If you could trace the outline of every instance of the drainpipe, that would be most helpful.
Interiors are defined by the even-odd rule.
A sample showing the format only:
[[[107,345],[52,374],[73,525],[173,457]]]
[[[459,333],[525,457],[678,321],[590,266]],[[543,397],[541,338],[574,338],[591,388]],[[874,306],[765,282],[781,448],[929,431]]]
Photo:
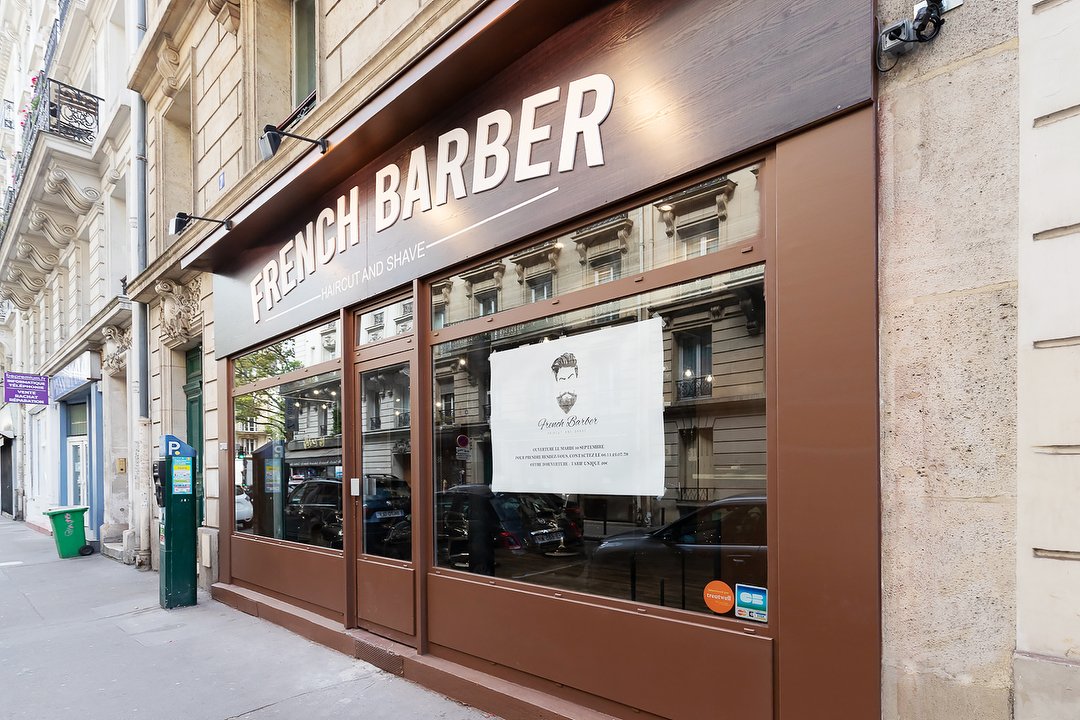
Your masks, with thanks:
[[[134,501],[134,525],[138,532],[136,566],[141,569],[151,569],[151,526],[153,510],[150,466],[151,462],[151,421],[149,415],[149,372],[148,307],[145,303],[132,302],[132,339],[129,351],[129,368],[134,368],[134,380],[129,373],[129,408],[138,412],[130,412],[129,434],[133,458],[131,465],[132,477],[129,481],[130,496]],[[131,278],[136,277],[144,272],[148,266],[146,120],[146,103],[140,92],[131,89],[133,143],[131,164],[134,169],[134,185],[132,194],[136,200],[136,213],[132,219],[131,254]],[[135,22],[129,24],[129,57],[133,58],[137,53],[147,29],[145,0],[129,0],[129,17],[134,16]]]

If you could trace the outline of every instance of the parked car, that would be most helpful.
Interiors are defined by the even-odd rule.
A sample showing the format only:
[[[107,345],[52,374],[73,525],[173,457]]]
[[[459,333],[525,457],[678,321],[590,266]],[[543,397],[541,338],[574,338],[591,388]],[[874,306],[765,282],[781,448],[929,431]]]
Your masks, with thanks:
[[[583,536],[579,522],[570,520],[565,511],[565,504],[559,496],[542,493],[493,493],[488,485],[467,483],[436,494],[436,532],[440,563],[484,574],[493,574],[496,564],[509,561],[514,557],[528,554],[553,556],[572,551],[567,548],[581,547]]]
[[[722,580],[733,588],[736,583],[765,586],[767,581],[766,498],[756,494],[729,497],[704,506],[656,530],[636,530],[611,536],[603,540],[593,551],[588,568],[589,586],[595,592],[610,596],[707,612],[703,597],[704,585],[713,580]]]
[[[253,505],[243,485],[237,483],[235,486],[235,521],[237,528],[245,528],[251,525],[253,517]]]
[[[283,512],[284,516],[284,539],[308,544],[341,549],[343,544],[342,499],[342,481],[333,479],[318,478],[307,480],[299,484],[288,494]]]
[[[364,479],[365,492],[372,489],[371,494],[365,494],[363,498],[364,532],[364,551],[371,554],[395,557],[406,558],[411,555],[399,540],[395,542],[393,552],[388,548],[388,536],[394,526],[401,522],[410,513],[411,501],[411,489],[407,482],[396,476],[388,474],[365,474]]]

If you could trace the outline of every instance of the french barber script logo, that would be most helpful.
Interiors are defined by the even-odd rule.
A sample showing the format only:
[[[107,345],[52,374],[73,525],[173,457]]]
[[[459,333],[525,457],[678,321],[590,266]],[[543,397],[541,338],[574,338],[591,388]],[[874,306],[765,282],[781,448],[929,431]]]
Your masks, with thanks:
[[[413,149],[404,168],[393,162],[374,173],[374,232],[380,233],[442,205],[499,187],[512,173],[514,183],[550,177],[554,168],[551,161],[534,161],[534,150],[540,143],[559,142],[557,173],[573,172],[581,140],[585,162],[590,168],[604,165],[601,126],[613,108],[615,86],[607,74],[595,74],[569,82],[564,96],[562,87],[554,87],[523,98],[517,120],[518,136],[513,153],[508,145],[516,118],[506,109],[497,109],[478,117],[473,134],[459,126],[440,135],[432,147],[423,144]],[[360,223],[359,186],[337,198],[336,206],[324,207],[304,229],[282,245],[276,258],[269,260],[249,281],[253,321],[259,324],[262,309],[269,313],[303,282],[353,247],[365,242],[366,223]],[[431,241],[419,242],[356,270],[351,276],[335,281],[353,286],[422,258],[426,250],[558,190],[557,186],[532,199],[509,208],[449,236]],[[559,138],[552,138],[553,125],[537,124],[538,109],[564,102]],[[336,294],[332,282],[320,294]],[[471,173],[465,170],[471,157]],[[434,157],[434,173],[430,162]]]

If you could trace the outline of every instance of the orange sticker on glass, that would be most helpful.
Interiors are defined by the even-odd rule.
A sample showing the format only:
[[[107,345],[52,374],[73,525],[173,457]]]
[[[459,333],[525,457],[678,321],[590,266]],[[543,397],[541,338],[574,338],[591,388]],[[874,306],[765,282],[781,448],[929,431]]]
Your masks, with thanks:
[[[729,612],[734,606],[734,593],[732,589],[729,585],[722,581],[710,581],[704,588],[704,602],[714,613],[723,614]]]

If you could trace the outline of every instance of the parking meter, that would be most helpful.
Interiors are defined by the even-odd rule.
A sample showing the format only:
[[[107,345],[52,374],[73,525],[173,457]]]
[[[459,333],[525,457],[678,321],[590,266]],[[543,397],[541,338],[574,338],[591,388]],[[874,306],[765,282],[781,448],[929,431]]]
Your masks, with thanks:
[[[166,435],[161,438],[160,496],[160,571],[159,582],[161,607],[166,609],[197,604],[196,533],[196,497],[194,483],[195,450],[174,436]]]

